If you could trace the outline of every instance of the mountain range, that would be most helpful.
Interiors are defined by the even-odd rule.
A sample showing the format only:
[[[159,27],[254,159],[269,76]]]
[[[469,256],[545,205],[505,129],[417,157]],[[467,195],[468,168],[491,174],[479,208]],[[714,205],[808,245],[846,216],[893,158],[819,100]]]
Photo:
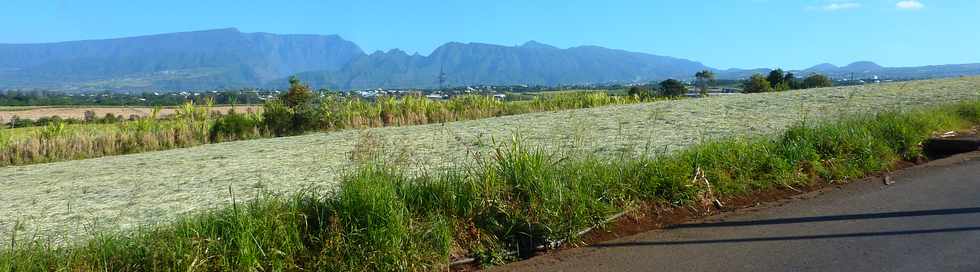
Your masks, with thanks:
[[[744,78],[754,73],[767,73],[769,69],[715,69],[692,60],[592,46],[582,46],[563,49],[533,41],[516,46],[451,42],[438,47],[429,55],[410,54],[396,49],[367,54],[356,44],[335,35],[285,35],[265,33],[243,33],[234,28],[113,39],[34,44],[0,44],[0,89],[111,90],[180,90],[258,87],[275,88],[284,87],[289,76],[296,75],[316,88],[346,89],[393,88],[429,88],[441,86],[486,85],[544,85],[640,83],[672,78],[688,79],[699,70],[713,70],[722,79]],[[980,74],[980,64],[967,64],[888,68],[869,62],[857,62],[843,67],[821,64],[795,73],[821,73],[836,77],[862,77],[874,75],[895,78],[922,78]]]

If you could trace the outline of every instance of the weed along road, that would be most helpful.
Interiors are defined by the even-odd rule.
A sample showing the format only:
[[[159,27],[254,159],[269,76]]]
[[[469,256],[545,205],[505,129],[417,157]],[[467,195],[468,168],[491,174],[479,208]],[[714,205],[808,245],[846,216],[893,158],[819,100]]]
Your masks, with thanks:
[[[656,230],[580,248],[562,251],[497,268],[501,271],[980,271],[980,151],[955,156],[893,173],[888,186],[880,177],[802,195],[784,202],[707,218],[698,222],[678,225],[664,230]]]

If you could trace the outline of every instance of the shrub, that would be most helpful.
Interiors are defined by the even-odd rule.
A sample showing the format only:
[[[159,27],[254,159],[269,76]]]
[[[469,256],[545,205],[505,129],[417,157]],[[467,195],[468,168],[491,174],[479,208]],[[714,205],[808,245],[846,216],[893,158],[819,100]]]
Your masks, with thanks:
[[[264,107],[265,109],[263,118],[267,120],[266,127],[278,136],[297,134],[310,130],[320,129],[321,115],[321,109],[313,103],[314,95],[308,86],[301,83],[298,78],[294,76],[289,79],[290,85],[289,91],[285,94],[277,99],[267,102]]]
[[[143,133],[147,132],[156,131],[160,127],[160,123],[158,119],[161,108],[159,107],[154,107],[150,112],[149,116],[143,118],[139,118],[127,124],[125,123],[119,125],[124,130],[129,130],[138,132]]]
[[[263,107],[262,119],[264,124],[268,130],[277,136],[282,136],[289,135],[295,132],[293,125],[293,110],[280,100],[277,99],[266,102]]]
[[[84,113],[84,119],[82,119],[86,122],[94,122],[98,117],[96,116],[96,112],[95,112],[91,110],[86,110]]]
[[[298,78],[294,76],[289,78],[289,83],[290,85],[289,90],[282,98],[287,107],[294,108],[312,103],[314,95],[308,86],[304,84],[302,84]]]
[[[262,125],[263,121],[257,114],[247,113],[238,113],[233,109],[226,114],[216,118],[209,133],[211,142],[219,142],[224,141],[250,139],[259,137],[261,133],[259,129]]]
[[[833,86],[833,81],[828,78],[827,76],[819,74],[813,74],[803,79],[803,84],[805,88],[814,88],[829,87]]]
[[[779,92],[791,90],[791,87],[790,82],[784,81],[777,84],[775,85],[772,90],[776,92]]]
[[[318,108],[311,104],[301,104],[292,109],[293,114],[292,117],[292,131],[295,133],[301,133],[307,131],[312,131],[320,129],[321,113]]]
[[[744,82],[742,87],[744,93],[759,93],[770,92],[772,91],[772,87],[766,77],[760,74],[753,74],[750,79]]]
[[[630,96],[635,97],[641,99],[645,99],[651,96],[651,92],[648,88],[641,86],[632,86],[628,88],[627,93]]]
[[[65,122],[60,116],[54,115],[56,116],[44,117],[38,118],[38,119],[34,121],[33,126],[46,126],[52,124]]]
[[[124,120],[122,116],[118,116],[111,113],[107,113],[99,120],[98,121],[99,123],[108,124],[116,123],[121,121]]]
[[[55,121],[50,122],[42,128],[36,131],[36,138],[44,140],[51,140],[55,138],[63,136],[68,134],[68,130],[67,126],[65,122]]]
[[[22,118],[21,118],[16,115],[12,116],[8,123],[8,127],[11,128],[16,128],[29,127],[34,126],[34,121],[30,119]]]
[[[672,79],[668,79],[659,83],[660,90],[659,91],[660,96],[671,97],[676,97],[684,95],[687,91],[686,87],[680,81]]]

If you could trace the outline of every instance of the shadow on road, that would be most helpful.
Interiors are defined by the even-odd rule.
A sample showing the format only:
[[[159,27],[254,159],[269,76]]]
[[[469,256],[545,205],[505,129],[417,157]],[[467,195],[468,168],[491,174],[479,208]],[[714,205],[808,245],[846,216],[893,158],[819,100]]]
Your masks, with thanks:
[[[790,224],[836,221],[915,217],[980,213],[980,207],[972,207],[968,208],[944,209],[892,212],[855,214],[820,216],[741,221],[687,224],[682,224],[671,226],[666,229],[682,229],[750,226]],[[874,232],[845,233],[839,234],[766,237],[760,237],[702,240],[666,241],[608,243],[593,245],[593,247],[659,246],[668,245],[709,244],[798,240],[826,239],[843,238],[889,236],[957,232],[980,231],[980,226],[970,227],[932,229]]]
[[[835,221],[878,219],[889,218],[929,216],[963,214],[980,213],[980,207],[972,207],[970,208],[943,209],[878,213],[853,214],[809,217],[786,218],[744,221],[680,224],[667,227],[667,229],[702,228],[729,227],[767,225],[790,224]]]
[[[980,231],[980,226],[974,227],[949,228],[933,229],[913,230],[878,232],[869,232],[817,235],[791,236],[767,237],[741,238],[727,239],[703,240],[667,241],[637,242],[609,243],[593,245],[591,247],[619,247],[642,246],[690,245],[695,244],[708,244],[731,243],[754,242],[776,241],[799,240],[827,239],[861,237],[871,237],[924,234],[958,232]]]

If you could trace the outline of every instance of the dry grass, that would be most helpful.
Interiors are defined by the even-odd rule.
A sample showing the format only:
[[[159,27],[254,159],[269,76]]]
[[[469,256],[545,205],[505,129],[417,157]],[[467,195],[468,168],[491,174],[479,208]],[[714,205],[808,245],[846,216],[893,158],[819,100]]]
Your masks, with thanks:
[[[517,132],[527,137],[529,144],[562,148],[578,148],[612,157],[622,150],[658,151],[680,149],[705,139],[741,135],[754,135],[778,132],[803,118],[818,119],[846,114],[932,105],[980,98],[980,78],[959,78],[880,85],[806,90],[778,93],[716,97],[521,115],[441,124],[370,129],[365,131],[343,131],[291,137],[222,143],[175,150],[35,165],[0,168],[0,216],[0,236],[10,233],[16,221],[24,228],[20,233],[62,234],[70,239],[91,229],[127,228],[204,208],[226,205],[233,198],[246,199],[263,190],[290,192],[309,187],[331,187],[359,153],[378,149],[370,146],[384,146],[388,156],[394,156],[420,171],[447,166],[468,156],[480,156],[489,149],[493,140],[504,141]]]
[[[46,106],[0,106],[0,112],[11,111],[22,111],[36,109],[42,108],[46,108]]]

